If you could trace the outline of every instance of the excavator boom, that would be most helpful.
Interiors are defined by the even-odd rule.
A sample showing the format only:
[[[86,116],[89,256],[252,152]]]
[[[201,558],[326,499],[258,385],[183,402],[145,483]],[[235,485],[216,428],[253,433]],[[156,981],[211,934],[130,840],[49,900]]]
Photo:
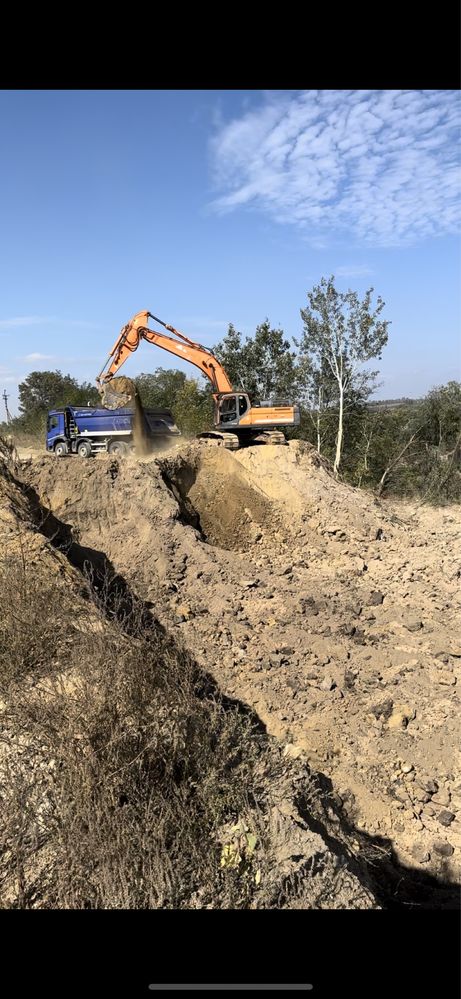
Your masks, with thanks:
[[[110,401],[112,394],[108,384],[118,372],[130,354],[136,350],[143,339],[193,364],[211,381],[214,393],[218,394],[233,391],[232,386],[224,369],[210,350],[191,340],[172,326],[163,322],[147,310],[136,314],[133,318],[121,331],[97,380],[104,403],[110,402],[108,408],[112,408]],[[174,337],[149,329],[147,324],[150,317],[172,333]],[[126,400],[121,400],[117,393],[116,406],[123,405]]]

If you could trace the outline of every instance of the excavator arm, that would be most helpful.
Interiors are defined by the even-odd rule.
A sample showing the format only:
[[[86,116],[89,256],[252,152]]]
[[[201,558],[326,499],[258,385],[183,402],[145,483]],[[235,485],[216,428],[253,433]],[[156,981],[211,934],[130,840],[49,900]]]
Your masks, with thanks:
[[[215,395],[233,391],[232,385],[224,369],[210,350],[191,340],[172,326],[163,322],[148,311],[138,312],[121,331],[102,370],[96,380],[100,386],[99,390],[104,402],[109,394],[109,383],[118,372],[130,354],[136,351],[141,341],[144,340],[188,361],[197,367],[211,381]],[[149,317],[175,335],[171,337],[148,328]]]

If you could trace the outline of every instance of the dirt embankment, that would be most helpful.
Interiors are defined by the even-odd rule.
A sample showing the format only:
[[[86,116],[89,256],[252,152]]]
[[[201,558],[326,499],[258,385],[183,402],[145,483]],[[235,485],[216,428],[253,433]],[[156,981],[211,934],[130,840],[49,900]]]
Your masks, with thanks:
[[[26,473],[43,503],[76,532],[82,544],[104,550],[118,570],[152,606],[162,623],[174,632],[227,694],[251,706],[286,750],[332,780],[343,818],[368,835],[393,844],[398,861],[418,871],[455,881],[459,876],[461,851],[461,790],[458,723],[461,650],[459,642],[459,565],[460,519],[458,509],[419,510],[382,503],[335,480],[309,446],[295,441],[288,447],[253,447],[236,453],[192,444],[173,457],[144,462],[103,460],[83,465],[68,460],[65,474],[50,457],[31,463]]]
[[[2,796],[0,823],[0,905],[9,908],[331,908],[380,908],[380,901],[354,838],[331,821],[331,794],[302,761],[291,758],[284,745],[269,738],[256,715],[247,706],[223,696],[216,683],[186,650],[175,628],[163,628],[149,602],[142,600],[105,553],[102,540],[111,533],[111,522],[125,537],[127,559],[142,562],[142,547],[136,541],[137,504],[133,510],[133,529],[123,531],[118,479],[130,493],[138,481],[140,505],[160,493],[142,529],[145,546],[155,549],[155,540],[172,526],[182,529],[177,506],[158,469],[133,462],[58,462],[44,458],[36,469],[46,482],[46,501],[0,462],[0,511],[2,616],[0,623],[0,789]],[[92,523],[86,503],[95,502],[101,517]],[[89,543],[90,524],[100,543]]]

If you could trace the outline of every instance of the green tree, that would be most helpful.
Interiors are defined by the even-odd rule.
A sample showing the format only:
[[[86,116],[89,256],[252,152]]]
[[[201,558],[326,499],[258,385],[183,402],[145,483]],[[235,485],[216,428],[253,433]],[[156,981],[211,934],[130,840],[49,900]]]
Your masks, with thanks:
[[[226,371],[234,387],[245,389],[253,402],[271,398],[277,398],[296,401],[301,371],[295,351],[281,328],[272,327],[268,319],[257,326],[254,336],[245,338],[230,324],[226,337],[212,349]]]
[[[52,408],[58,408],[65,405],[86,405],[86,403],[97,404],[100,400],[96,387],[88,383],[79,384],[70,374],[63,375],[60,370],[55,371],[34,371],[18,386],[20,413],[31,418]]]
[[[387,330],[389,322],[379,319],[385,303],[378,296],[375,310],[371,309],[372,287],[367,291],[361,301],[356,291],[338,292],[334,284],[334,275],[328,279],[324,279],[308,293],[308,306],[300,311],[303,322],[303,335],[298,345],[302,353],[308,360],[307,370],[315,373],[318,387],[328,372],[328,385],[334,384],[337,409],[337,424],[334,469],[338,473],[342,457],[346,408],[349,404],[356,406],[366,400],[375,388],[377,372],[364,368],[364,364],[372,358],[379,358],[388,338]]]
[[[212,394],[207,386],[201,387],[195,379],[186,378],[176,398],[174,412],[175,419],[178,426],[184,434],[194,435],[211,428],[213,420],[212,401]]]
[[[167,408],[174,411],[177,398],[183,388],[186,381],[186,374],[178,369],[166,369],[158,368],[152,373],[142,373],[134,379],[143,405],[147,408]]]
[[[427,440],[442,453],[454,447],[461,433],[461,383],[453,380],[442,386],[438,386],[433,388],[424,399],[423,404],[425,419],[427,426]]]

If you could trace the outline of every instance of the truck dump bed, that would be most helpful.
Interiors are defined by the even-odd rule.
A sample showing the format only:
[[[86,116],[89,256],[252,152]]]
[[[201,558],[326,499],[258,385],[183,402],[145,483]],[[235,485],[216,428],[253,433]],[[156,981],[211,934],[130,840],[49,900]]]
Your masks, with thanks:
[[[84,433],[119,432],[131,432],[135,413],[134,408],[130,407],[113,410],[106,409],[102,407],[69,407],[79,431]],[[149,436],[179,436],[180,432],[175,423],[171,410],[160,408],[149,408],[144,410]]]

